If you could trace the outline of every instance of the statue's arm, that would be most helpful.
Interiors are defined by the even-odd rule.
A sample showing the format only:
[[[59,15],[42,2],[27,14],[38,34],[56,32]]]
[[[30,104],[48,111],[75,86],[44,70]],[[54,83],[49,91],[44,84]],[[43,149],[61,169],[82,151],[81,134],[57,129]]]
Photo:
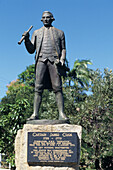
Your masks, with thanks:
[[[66,48],[65,41],[65,37],[64,33],[62,33],[61,40],[61,50],[62,48],[60,61],[62,64],[62,66],[65,62],[66,56]]]
[[[32,36],[31,40],[30,42],[29,35],[28,33],[27,36],[26,36],[24,41],[25,45],[25,46],[27,50],[30,54],[34,53],[36,48],[36,39],[35,30]]]

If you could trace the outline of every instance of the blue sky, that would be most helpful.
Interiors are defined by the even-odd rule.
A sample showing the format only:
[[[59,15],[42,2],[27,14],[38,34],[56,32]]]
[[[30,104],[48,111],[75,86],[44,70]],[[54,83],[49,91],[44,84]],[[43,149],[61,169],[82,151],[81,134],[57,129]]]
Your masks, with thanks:
[[[20,45],[17,43],[20,39],[23,32],[33,25],[33,29],[31,30],[30,35],[32,35],[33,31],[43,26],[41,21],[40,21],[43,11],[47,10],[52,12],[56,20],[53,22],[53,26],[64,31],[66,37],[67,57],[70,66],[72,69],[75,59],[90,59],[94,64],[90,67],[96,70],[98,67],[102,72],[106,68],[113,69],[113,0],[0,0],[0,22],[1,20],[0,29],[0,98],[4,97],[7,89],[6,85],[10,83],[12,80],[16,80],[18,75],[26,69],[26,67],[34,63],[34,54],[28,54],[25,48],[23,43]]]

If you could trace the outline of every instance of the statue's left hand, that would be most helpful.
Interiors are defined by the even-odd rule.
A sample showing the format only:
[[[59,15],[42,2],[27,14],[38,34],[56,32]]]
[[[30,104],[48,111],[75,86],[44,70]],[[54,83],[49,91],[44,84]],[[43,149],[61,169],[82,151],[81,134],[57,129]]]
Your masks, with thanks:
[[[60,58],[60,62],[62,66],[65,64],[65,60],[61,59]]]

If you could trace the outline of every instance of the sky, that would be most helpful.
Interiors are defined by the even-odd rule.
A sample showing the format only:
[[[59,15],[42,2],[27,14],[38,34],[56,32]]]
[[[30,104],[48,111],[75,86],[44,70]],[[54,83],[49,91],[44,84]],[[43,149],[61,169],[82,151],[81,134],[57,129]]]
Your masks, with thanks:
[[[19,74],[25,71],[26,67],[34,63],[35,62],[34,58],[35,54],[29,54],[26,50],[24,44],[18,45],[18,41],[20,40],[23,33],[25,31],[33,24],[33,28],[30,32],[30,38],[34,30],[41,28],[43,25],[41,21],[41,18],[43,11],[49,11],[53,13],[55,20],[53,23],[53,26],[59,29],[64,31],[66,39],[67,59],[68,59],[70,68],[72,68],[76,59],[85,59],[92,60],[93,65],[89,67],[95,70],[98,68],[103,72],[104,68],[113,69],[113,0],[0,0],[0,22],[1,20],[0,29],[0,99],[6,95],[7,88],[6,87],[10,82],[17,79]]]

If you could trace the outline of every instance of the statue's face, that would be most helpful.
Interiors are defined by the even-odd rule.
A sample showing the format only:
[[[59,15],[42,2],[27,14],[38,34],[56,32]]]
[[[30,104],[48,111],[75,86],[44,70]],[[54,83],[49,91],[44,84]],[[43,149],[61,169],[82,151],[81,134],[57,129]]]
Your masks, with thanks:
[[[52,21],[51,16],[49,13],[44,13],[42,17],[42,19],[44,26],[49,27],[47,26],[51,26]]]

